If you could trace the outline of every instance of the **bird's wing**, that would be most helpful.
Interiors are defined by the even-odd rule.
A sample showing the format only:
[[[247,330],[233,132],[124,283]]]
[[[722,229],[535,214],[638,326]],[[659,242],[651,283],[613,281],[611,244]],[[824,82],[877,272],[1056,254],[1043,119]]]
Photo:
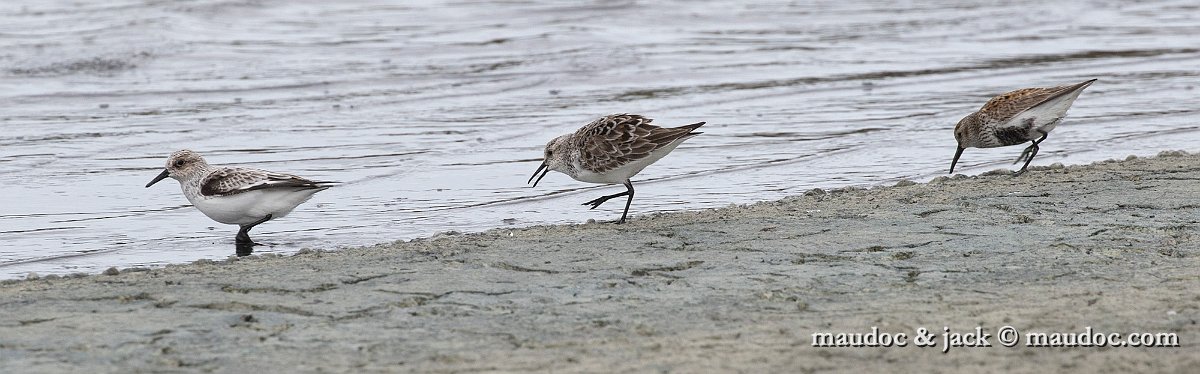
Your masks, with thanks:
[[[319,182],[293,175],[246,168],[221,168],[212,172],[201,181],[201,194],[207,196],[216,196],[231,195],[260,189],[283,188],[328,188],[331,182]]]
[[[704,124],[703,122],[675,128],[663,128],[650,124],[653,119],[631,114],[615,114],[600,118],[577,131],[574,136],[581,150],[581,165],[592,172],[602,173],[649,156],[654,151],[682,138],[698,134],[692,131]]]
[[[1062,118],[1082,91],[1096,80],[1093,79],[1076,84],[1047,88],[1030,88],[1013,91],[992,99],[979,111],[987,117],[995,119],[999,129],[1012,127],[1029,128],[1035,125],[1039,126],[1055,122]]]

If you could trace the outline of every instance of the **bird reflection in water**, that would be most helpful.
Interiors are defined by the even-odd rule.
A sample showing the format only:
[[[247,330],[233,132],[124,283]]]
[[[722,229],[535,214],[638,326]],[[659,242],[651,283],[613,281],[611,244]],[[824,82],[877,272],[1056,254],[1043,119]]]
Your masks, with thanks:
[[[251,242],[237,242],[235,245],[235,250],[236,256],[241,257],[250,256],[253,252],[253,247],[258,244]]]

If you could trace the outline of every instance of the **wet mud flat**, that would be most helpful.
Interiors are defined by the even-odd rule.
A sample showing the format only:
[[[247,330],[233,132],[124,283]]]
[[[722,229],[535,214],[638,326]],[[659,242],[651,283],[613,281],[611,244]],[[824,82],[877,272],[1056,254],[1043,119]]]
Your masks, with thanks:
[[[1086,165],[1035,167],[1019,178],[999,172],[868,189],[817,190],[776,201],[708,210],[635,216],[627,225],[589,224],[496,229],[477,234],[444,234],[425,239],[331,252],[307,250],[295,255],[265,255],[147,269],[112,270],[103,275],[14,281],[0,283],[0,363],[15,372],[164,370],[229,372],[286,368],[304,371],[732,371],[836,372],[850,368],[931,372],[1065,370],[1088,372],[1184,372],[1199,364],[1200,250],[1196,179],[1200,179],[1200,155],[1166,151],[1158,156]],[[873,326],[884,332],[911,334],[922,326],[940,334],[944,325],[960,332],[1011,326],[1025,332],[1175,333],[1180,347],[1033,348],[1023,347],[962,348],[822,348],[811,347],[812,333],[867,333]]]

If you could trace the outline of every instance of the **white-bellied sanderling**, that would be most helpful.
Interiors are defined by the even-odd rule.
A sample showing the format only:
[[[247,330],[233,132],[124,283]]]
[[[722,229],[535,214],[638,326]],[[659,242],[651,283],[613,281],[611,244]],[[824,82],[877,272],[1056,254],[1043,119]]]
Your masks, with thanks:
[[[1025,161],[1023,166],[1015,175],[1023,174],[1039,150],[1039,145],[1053,128],[1065,117],[1066,113],[1081,92],[1097,80],[1091,79],[1080,83],[1047,88],[1028,88],[1012,91],[992,98],[979,110],[964,117],[955,127],[954,133],[958,146],[950,168],[952,174],[959,158],[965,149],[970,147],[989,148],[1016,145],[1032,141],[1014,163]]]
[[[618,223],[625,222],[635,191],[629,178],[669,153],[684,141],[702,133],[693,131],[706,123],[702,122],[674,128],[665,128],[651,125],[651,119],[639,115],[627,114],[614,114],[599,118],[573,133],[560,136],[550,141],[545,147],[543,162],[527,182],[533,182],[534,187],[551,170],[567,174],[576,180],[584,182],[610,184],[624,184],[628,191],[595,199],[581,205],[591,205],[592,210],[609,200],[621,196],[628,196],[624,211]]]
[[[208,217],[220,223],[237,225],[241,228],[235,237],[238,244],[253,244],[247,232],[257,225],[272,219],[284,217],[298,205],[310,199],[315,193],[331,187],[335,182],[315,181],[292,175],[247,168],[210,166],[199,154],[189,150],[180,150],[170,155],[165,169],[145,187],[149,187],[162,180],[169,177],[179,181],[184,195],[193,205]]]

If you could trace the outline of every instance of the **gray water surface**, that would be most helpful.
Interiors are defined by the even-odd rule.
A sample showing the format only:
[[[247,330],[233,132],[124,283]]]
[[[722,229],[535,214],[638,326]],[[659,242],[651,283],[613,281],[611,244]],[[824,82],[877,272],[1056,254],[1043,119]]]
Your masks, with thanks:
[[[256,253],[289,253],[300,249],[357,246],[460,230],[618,219],[623,201],[590,211],[579,204],[624,187],[589,185],[552,173],[534,190],[524,183],[538,165],[545,142],[607,113],[639,112],[671,126],[707,120],[704,132],[634,178],[638,193],[630,214],[706,208],[780,198],[816,187],[884,185],[902,179],[923,180],[945,174],[955,147],[952,125],[994,95],[1016,88],[1065,84],[1098,77],[1043,146],[1033,165],[1074,164],[1175,149],[1197,150],[1200,133],[1196,85],[1200,67],[1200,7],[1190,0],[1141,2],[1061,1],[960,2],[824,1],[777,2],[605,1],[312,2],[306,1],[4,2],[0,13],[0,278],[176,263],[232,256],[235,227],[217,224],[189,206],[172,180],[145,189],[172,151],[187,148],[203,153],[210,163],[256,167],[346,183],[321,193],[287,217],[255,228]],[[964,174],[1010,166],[1020,147],[966,151],[960,165]]]

